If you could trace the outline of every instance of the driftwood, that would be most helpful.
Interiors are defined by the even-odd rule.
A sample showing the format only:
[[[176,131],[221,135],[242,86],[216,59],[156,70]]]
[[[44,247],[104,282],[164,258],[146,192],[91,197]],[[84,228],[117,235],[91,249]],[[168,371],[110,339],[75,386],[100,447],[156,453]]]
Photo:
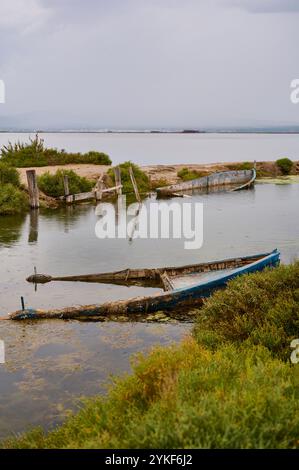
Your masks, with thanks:
[[[174,306],[188,307],[203,304],[203,298],[196,299],[188,298],[175,300],[173,292],[159,294],[143,297],[139,297],[123,300],[108,302],[99,305],[77,306],[60,309],[42,310],[28,309],[16,311],[8,316],[12,320],[62,319],[86,319],[91,320],[102,319],[113,316],[118,316],[129,315],[130,317],[150,314],[162,310],[171,310]]]

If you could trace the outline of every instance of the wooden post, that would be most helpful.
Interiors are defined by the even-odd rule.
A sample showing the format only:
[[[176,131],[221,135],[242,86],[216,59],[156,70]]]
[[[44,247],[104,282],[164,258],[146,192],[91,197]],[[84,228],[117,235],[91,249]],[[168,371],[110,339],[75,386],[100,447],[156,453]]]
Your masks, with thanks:
[[[64,175],[63,179],[64,185],[64,192],[66,197],[70,195],[69,186],[68,175]]]
[[[129,169],[129,173],[130,177],[134,190],[136,198],[139,203],[141,203],[141,199],[139,193],[138,188],[134,175],[132,167],[130,165]]]
[[[33,210],[39,208],[39,193],[37,185],[36,175],[36,171],[34,170],[28,170],[26,171],[28,186],[30,202],[30,206]]]
[[[103,175],[101,175],[98,179],[95,188],[95,196],[96,200],[100,200],[102,199],[103,185]]]
[[[119,187],[116,190],[117,195],[122,195],[121,180],[121,172],[119,166],[118,166],[114,168],[115,184],[116,187]]]
[[[30,221],[29,230],[28,243],[36,243],[38,240],[38,229],[39,211],[37,210],[33,210],[35,211],[30,211]]]

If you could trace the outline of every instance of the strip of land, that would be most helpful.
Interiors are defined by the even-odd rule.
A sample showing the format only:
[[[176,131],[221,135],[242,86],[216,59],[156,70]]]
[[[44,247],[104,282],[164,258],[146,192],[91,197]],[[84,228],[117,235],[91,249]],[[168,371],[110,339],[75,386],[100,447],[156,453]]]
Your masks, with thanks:
[[[195,171],[204,175],[220,171],[227,171],[241,168],[243,164],[242,162],[232,162],[228,163],[196,164],[157,165],[141,166],[142,170],[148,175],[153,183],[162,182],[166,185],[174,184],[180,182],[181,178],[178,176],[178,172],[184,168],[186,168],[190,171]],[[82,164],[66,164],[68,165],[47,166],[43,167],[21,168],[19,170],[21,181],[23,184],[27,185],[26,171],[30,169],[36,170],[37,177],[47,172],[53,174],[60,169],[75,171],[78,175],[95,181],[102,175],[106,174],[111,167],[108,165]],[[269,177],[274,178],[279,176],[277,169],[276,163],[274,162],[257,162],[256,166],[258,175],[258,177]],[[295,169],[296,174],[299,174],[299,162],[296,162]]]

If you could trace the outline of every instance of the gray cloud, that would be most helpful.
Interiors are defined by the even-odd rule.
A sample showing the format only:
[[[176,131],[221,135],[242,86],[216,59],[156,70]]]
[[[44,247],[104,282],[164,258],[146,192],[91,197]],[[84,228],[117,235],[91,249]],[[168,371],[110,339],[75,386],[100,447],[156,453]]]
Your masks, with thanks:
[[[297,46],[299,39],[297,15],[279,13],[278,6],[288,13],[294,5],[291,0],[271,1],[272,10],[266,0],[235,1],[173,0],[46,0],[1,0],[0,13],[0,39],[1,43],[0,78],[5,80],[7,103],[0,106],[1,123],[10,115],[10,122],[36,123],[37,127],[59,125],[65,127],[81,125],[96,127],[124,127],[225,125],[267,121],[276,123],[299,122],[299,108],[291,104],[289,98],[289,84],[298,74],[298,55]],[[268,13],[276,11],[275,15],[252,15],[254,11],[262,12],[267,7]]]
[[[299,4],[298,0],[228,0],[227,4],[232,6],[236,6],[240,8],[251,12],[258,13],[282,13],[299,12]]]

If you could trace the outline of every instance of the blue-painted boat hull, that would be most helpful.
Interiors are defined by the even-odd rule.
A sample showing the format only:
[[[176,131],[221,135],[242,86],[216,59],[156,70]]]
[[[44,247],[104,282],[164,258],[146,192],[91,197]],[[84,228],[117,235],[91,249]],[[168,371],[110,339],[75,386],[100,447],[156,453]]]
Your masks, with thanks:
[[[105,304],[64,308],[49,311],[29,309],[15,312],[9,318],[16,320],[52,318],[93,318],[112,315],[137,314],[143,314],[152,313],[161,310],[170,310],[179,307],[188,307],[202,303],[204,298],[209,297],[214,290],[225,287],[229,281],[239,276],[256,272],[262,271],[266,268],[274,268],[280,263],[280,254],[277,249],[270,253],[266,254],[242,258],[243,261],[248,260],[248,264],[232,269],[224,274],[219,269],[219,275],[210,280],[195,283],[189,286],[149,296],[135,298],[104,303]],[[252,258],[257,260],[253,262],[249,262]]]

